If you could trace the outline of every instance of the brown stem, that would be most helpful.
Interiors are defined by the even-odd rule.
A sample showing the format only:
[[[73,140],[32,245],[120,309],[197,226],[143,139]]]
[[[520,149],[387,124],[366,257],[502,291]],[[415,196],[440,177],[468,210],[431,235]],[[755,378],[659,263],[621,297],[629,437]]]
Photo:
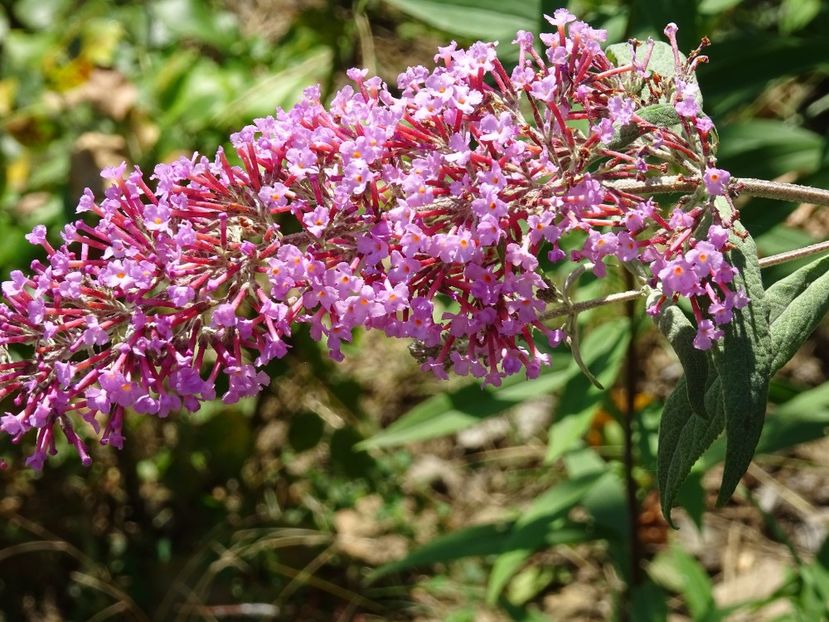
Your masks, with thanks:
[[[829,190],[789,183],[764,180],[752,178],[732,178],[730,188],[734,193],[792,202],[810,203],[829,207]],[[700,184],[700,180],[696,178],[683,176],[663,176],[649,178],[643,181],[626,179],[603,182],[610,188],[634,194],[652,194],[686,192],[690,192],[696,189]]]

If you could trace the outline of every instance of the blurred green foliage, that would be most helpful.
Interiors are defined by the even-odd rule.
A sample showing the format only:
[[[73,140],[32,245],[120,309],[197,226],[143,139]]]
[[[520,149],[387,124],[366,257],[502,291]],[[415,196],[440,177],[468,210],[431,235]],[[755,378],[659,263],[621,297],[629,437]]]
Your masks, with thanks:
[[[330,363],[306,334],[297,334],[292,354],[268,369],[275,381],[270,393],[231,408],[216,404],[174,422],[134,418],[124,452],[99,451],[86,471],[71,457],[52,462],[43,475],[14,467],[0,476],[0,620],[405,619],[476,620],[613,619],[626,592],[631,620],[726,620],[741,612],[748,619],[817,620],[829,616],[829,547],[825,542],[805,551],[791,541],[779,517],[759,506],[763,536],[791,552],[785,581],[764,597],[721,607],[715,595],[719,577],[669,534],[654,501],[657,428],[666,389],[656,364],[643,363],[640,393],[635,396],[636,483],[641,511],[635,522],[643,548],[632,548],[621,454],[626,396],[619,389],[629,334],[616,312],[584,313],[586,362],[609,390],[591,388],[564,351],[538,380],[489,389],[425,379],[405,350],[363,334],[354,342],[345,365]],[[350,65],[365,65],[389,81],[408,64],[430,64],[434,48],[448,40],[499,39],[505,59],[515,56],[509,43],[516,29],[544,30],[543,16],[563,4],[555,1],[275,0],[109,2],[102,0],[4,0],[0,5],[0,264],[3,274],[36,256],[22,235],[39,222],[59,231],[85,186],[99,187],[98,169],[125,160],[145,168],[196,150],[210,154],[244,123],[294,102],[305,87],[318,81],[329,95]],[[609,43],[659,35],[667,21],[678,23],[681,46],[691,50],[707,35],[711,62],[698,72],[706,107],[720,131],[720,165],[734,173],[829,187],[829,5],[819,0],[573,0],[567,4],[579,17],[609,32]],[[807,377],[789,371],[771,382],[772,409],[759,446],[764,455],[823,437],[828,422],[826,332],[816,335],[805,365],[818,371]],[[741,204],[742,218],[766,255],[826,237],[829,218],[812,208],[754,200]],[[697,525],[710,505],[703,479],[725,456],[717,441],[695,467],[678,497]],[[641,352],[667,366],[673,363],[644,321],[638,327]],[[580,613],[564,616],[563,595],[575,585],[595,596]],[[625,287],[620,274],[603,282],[582,278],[584,298]],[[794,263],[766,271],[767,285],[793,271]],[[778,618],[749,617],[774,603],[785,604]],[[643,577],[631,576],[630,554],[642,556]],[[541,425],[522,430],[527,413],[540,414]],[[753,507],[754,492],[746,487],[742,506]]]

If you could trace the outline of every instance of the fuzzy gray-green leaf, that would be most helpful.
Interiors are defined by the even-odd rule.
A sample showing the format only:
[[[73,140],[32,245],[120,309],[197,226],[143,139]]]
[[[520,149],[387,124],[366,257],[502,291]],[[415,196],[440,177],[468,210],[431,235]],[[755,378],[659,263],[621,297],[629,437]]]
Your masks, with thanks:
[[[816,280],[829,271],[829,255],[818,259],[792,273],[770,286],[765,294],[766,304],[769,310],[769,322],[773,324],[792,302],[799,296]]]
[[[679,358],[685,373],[685,382],[688,401],[694,413],[702,417],[709,417],[705,408],[705,389],[707,378],[709,374],[709,364],[707,356],[704,352],[694,347],[693,342],[696,331],[694,327],[679,307],[672,305],[663,308],[656,321],[658,327],[669,342]]]
[[[772,375],[790,360],[816,327],[829,310],[829,257],[825,257],[799,270],[768,290],[773,301],[772,314],[775,314],[771,327],[771,353],[770,374]],[[793,291],[798,293],[792,297]]]
[[[769,349],[770,338],[768,318],[756,249],[753,239],[743,229],[744,238],[731,236],[735,248],[730,252],[732,262],[739,272],[731,286],[745,290],[750,299],[750,304],[742,309],[735,309],[732,322],[723,327],[725,334],[722,344],[714,350],[714,360],[721,382],[727,444],[723,476],[717,503],[722,504],[729,499],[752,460],[764,423],[767,401],[771,357]]]
[[[685,481],[695,463],[722,432],[725,426],[725,422],[720,381],[711,371],[705,393],[706,410],[710,416],[706,419],[695,415],[688,399],[685,378],[681,379],[673,393],[669,396],[664,408],[660,423],[657,459],[657,475],[663,514],[672,526],[671,509],[682,485]]]

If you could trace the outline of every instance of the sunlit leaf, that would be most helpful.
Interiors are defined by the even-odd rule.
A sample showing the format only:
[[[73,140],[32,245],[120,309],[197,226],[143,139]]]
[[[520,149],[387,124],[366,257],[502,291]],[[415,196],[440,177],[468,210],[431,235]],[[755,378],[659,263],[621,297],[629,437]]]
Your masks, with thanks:
[[[549,526],[553,521],[566,515],[602,477],[609,475],[605,472],[596,471],[562,482],[535,499],[530,506],[513,525],[508,539],[504,546],[504,552],[498,557],[490,574],[487,590],[487,601],[491,603],[495,602],[511,578],[534,551],[543,545],[549,545]],[[579,542],[587,538],[586,532],[577,530],[572,534]]]
[[[573,377],[565,386],[556,411],[556,422],[550,427],[548,452],[545,459],[548,463],[554,461],[567,451],[574,448],[578,440],[587,432],[595,414],[606,394],[606,390],[599,389],[582,374]],[[584,341],[580,349],[584,362],[602,385],[608,387],[612,385],[619,373],[627,347],[630,333],[626,320],[618,320],[601,325],[592,331]]]
[[[772,354],[770,366],[773,374],[789,361],[829,311],[829,258],[825,258],[808,266],[797,273],[804,271],[801,282],[805,287],[776,317],[772,325],[770,350]]]
[[[519,2],[506,3],[499,0],[385,0],[392,6],[434,27],[461,36],[489,41],[498,40],[503,45],[509,44],[514,38],[517,30],[537,31],[540,0],[527,0]]]

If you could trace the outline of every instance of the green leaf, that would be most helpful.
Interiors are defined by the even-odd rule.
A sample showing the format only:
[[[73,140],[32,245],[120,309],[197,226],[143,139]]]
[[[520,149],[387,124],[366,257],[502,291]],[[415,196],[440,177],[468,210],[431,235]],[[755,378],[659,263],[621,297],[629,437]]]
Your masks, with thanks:
[[[671,517],[671,510],[682,486],[695,463],[723,431],[725,424],[722,396],[719,378],[710,375],[706,392],[705,408],[709,415],[707,419],[695,415],[689,401],[684,378],[680,380],[675,390],[667,399],[660,424],[657,457],[657,475],[662,511],[667,521],[674,527]]]
[[[658,554],[648,566],[648,574],[659,585],[671,591],[676,592],[682,595],[693,620],[698,621],[709,621],[719,619],[713,595],[712,584],[707,572],[696,559],[687,553],[679,545],[674,545],[669,549]]]
[[[676,69],[674,53],[670,45],[663,41],[655,41],[646,69],[658,74],[665,80],[670,80],[676,75]],[[661,127],[669,127],[681,122],[672,104],[663,96],[660,103],[648,105],[636,113],[645,120]],[[633,50],[629,43],[617,43],[607,47],[605,52],[609,59],[617,66],[629,64],[633,61]],[[633,136],[635,127],[627,126],[622,128],[620,134],[615,140],[620,142],[627,140],[622,146],[630,143],[637,136]],[[641,98],[645,101],[652,101],[653,97],[650,89],[646,87],[641,90]],[[698,88],[694,96],[698,103],[702,106],[702,96]],[[640,45],[637,49],[637,58],[643,58],[644,52],[644,47]],[[693,84],[697,84],[697,76],[693,75],[685,79]],[[686,60],[685,54],[680,53],[680,62],[684,64]]]
[[[259,76],[247,89],[239,89],[239,96],[217,111],[212,121],[222,126],[228,126],[243,123],[252,118],[272,114],[276,107],[288,108],[298,101],[307,85],[314,82],[323,82],[330,71],[333,54],[329,48],[313,47],[305,53],[298,50],[292,55],[291,65],[270,75]],[[250,79],[245,75],[245,80],[249,83]]]
[[[157,0],[148,7],[151,13],[154,30],[153,35],[156,43],[170,44],[183,39],[191,39],[223,49],[232,46],[240,38],[236,17],[230,11],[218,11],[208,3],[195,0]]]
[[[829,270],[829,255],[818,259],[773,284],[766,292],[766,304],[769,311],[769,320],[772,325],[778,318],[804,291]]]
[[[829,66],[829,38],[821,33],[810,38],[776,37],[764,31],[742,31],[738,36],[733,36],[716,42],[707,50],[707,54],[717,61],[701,67],[699,74],[701,87],[706,96],[706,108],[718,118],[745,104],[753,102],[768,86],[769,82],[804,73],[814,69]],[[720,145],[724,148],[729,145],[722,139]],[[757,45],[758,38],[762,38],[762,45]],[[762,176],[756,172],[752,172],[753,176]]]
[[[507,379],[501,387],[493,388],[472,384],[455,391],[439,394],[420,403],[387,428],[359,445],[365,449],[392,447],[452,434],[472,426],[487,418],[498,415],[528,399],[547,394],[563,385],[574,373],[569,369],[548,368],[542,371],[539,378],[529,381],[516,376]]]
[[[487,418],[496,416],[528,399],[548,394],[562,387],[576,375],[580,379],[578,365],[560,356],[554,358],[553,366],[543,369],[539,378],[528,381],[516,375],[506,379],[500,388],[482,387],[475,383],[452,392],[439,394],[417,405],[387,428],[359,445],[362,449],[392,447],[452,434],[472,426]],[[588,335],[581,347],[581,352],[588,366],[596,365],[597,373],[615,377],[607,367],[609,353],[619,346],[619,340],[625,337],[624,320],[600,325]]]
[[[756,450],[756,454],[766,454],[790,448],[796,445],[825,437],[827,425],[829,425],[829,382],[805,392],[777,407],[767,418]],[[725,452],[724,444],[718,441],[706,453],[701,462],[700,472],[711,468],[723,460]]]
[[[725,11],[734,7],[742,2],[742,0],[702,0],[698,6],[699,13],[705,15],[714,15]]]
[[[631,586],[631,603],[632,619],[638,622],[666,622],[668,618],[667,595],[662,589],[650,581],[646,581],[640,584]]]
[[[680,119],[673,105],[665,103],[660,103],[646,106],[638,110],[636,114],[642,119],[649,123],[658,127],[670,127],[679,123]],[[632,122],[616,130],[608,148],[614,150],[622,149],[644,134],[646,130],[636,123]]]
[[[771,374],[775,373],[790,360],[828,312],[829,308],[829,258],[824,258],[808,266],[802,282],[806,284],[805,289],[798,295],[779,313],[771,327]]]
[[[699,530],[703,530],[703,517],[705,510],[705,502],[706,492],[702,483],[702,478],[703,472],[699,469],[692,469],[680,487],[676,497],[677,505],[683,508],[692,520]]]
[[[500,554],[510,535],[512,523],[494,523],[469,527],[434,539],[428,543],[405,556],[403,559],[386,564],[378,568],[369,576],[368,581],[371,582],[390,573],[397,572],[411,568],[453,561],[464,557]]]
[[[680,123],[680,119],[673,105],[669,104],[654,104],[640,109],[636,114],[644,120],[658,127],[669,127]]]
[[[657,325],[678,356],[685,373],[685,385],[688,401],[694,413],[704,418],[708,417],[705,407],[705,388],[709,372],[709,362],[706,353],[694,347],[693,342],[696,333],[696,329],[680,308],[674,305],[663,307],[656,321]]]
[[[557,410],[555,423],[551,426],[549,434],[549,446],[545,461],[550,464],[575,446],[576,442],[587,432],[597,410],[606,394],[606,390],[597,388],[585,375],[575,375],[565,386]],[[626,319],[603,324],[592,331],[581,346],[581,352],[585,363],[603,386],[611,386],[617,377],[624,358],[630,336]]]
[[[570,509],[579,502],[594,485],[608,474],[602,471],[594,471],[577,478],[565,481],[555,486],[537,498],[515,523],[504,547],[504,551],[496,560],[489,578],[486,597],[489,604],[495,603],[510,579],[533,552],[542,546],[546,546],[574,541],[583,541],[590,538],[585,530],[577,528],[570,533],[563,533],[560,537],[556,535],[556,530],[550,530],[550,525],[557,519],[563,518]]]
[[[747,232],[738,230],[731,240],[735,247],[730,253],[731,262],[738,271],[731,286],[745,291],[751,302],[742,309],[735,309],[733,320],[723,327],[725,334],[721,345],[713,350],[713,359],[721,381],[727,445],[722,482],[717,502],[722,505],[729,499],[752,460],[764,423],[768,394],[770,358],[768,316],[755,243]]]
[[[748,175],[769,179],[794,172],[813,172],[819,167],[823,146],[823,138],[814,132],[779,121],[757,119],[740,123],[730,123],[719,128],[720,146],[718,153],[718,162],[735,175]]]
[[[27,27],[36,30],[47,29],[64,17],[67,9],[72,3],[68,0],[17,0],[12,5],[15,18]]]
[[[663,41],[656,41],[646,69],[658,74],[664,79],[672,79],[676,72],[675,61],[672,48],[669,44]],[[633,50],[630,44],[626,42],[608,45],[605,52],[608,57],[617,67],[629,64],[633,61]],[[642,59],[644,55],[644,47],[640,45],[637,49],[637,58]],[[681,63],[687,59],[680,53]]]
[[[438,29],[472,39],[498,40],[504,45],[509,44],[514,38],[517,30],[536,31],[538,24],[537,20],[540,6],[539,0],[526,0],[521,2],[507,3],[497,0],[385,0],[392,6]]]
[[[779,27],[782,34],[789,34],[805,27],[820,13],[821,7],[821,0],[783,0],[780,8]]]

